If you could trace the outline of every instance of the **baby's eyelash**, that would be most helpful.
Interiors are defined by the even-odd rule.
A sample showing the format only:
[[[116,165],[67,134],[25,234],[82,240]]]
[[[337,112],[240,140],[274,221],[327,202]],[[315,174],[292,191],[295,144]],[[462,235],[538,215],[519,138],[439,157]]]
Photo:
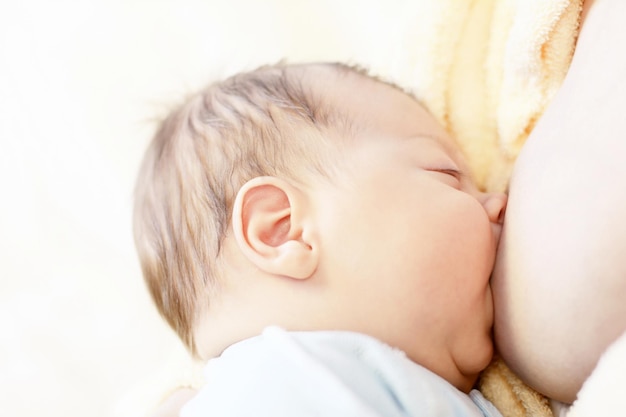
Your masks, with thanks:
[[[440,172],[445,174],[450,175],[460,180],[464,177],[464,175],[460,170],[452,168],[443,168],[441,169],[433,169],[433,171]]]

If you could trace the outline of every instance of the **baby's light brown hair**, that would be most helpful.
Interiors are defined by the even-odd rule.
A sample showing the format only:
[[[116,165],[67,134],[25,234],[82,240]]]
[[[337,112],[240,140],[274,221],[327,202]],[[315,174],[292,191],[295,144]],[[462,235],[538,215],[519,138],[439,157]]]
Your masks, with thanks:
[[[233,202],[240,187],[253,177],[269,175],[296,179],[296,169],[327,177],[332,169],[327,145],[350,131],[349,120],[324,103],[323,97],[315,94],[312,81],[304,82],[302,66],[294,67],[282,64],[260,68],[252,72],[239,74],[209,87],[192,96],[163,121],[147,150],[139,173],[135,192],[134,235],[144,278],[159,311],[193,354],[198,353],[192,332],[199,313],[209,308],[210,301],[219,295],[221,272],[220,249],[229,227]],[[336,72],[361,71],[339,64],[328,64]]]

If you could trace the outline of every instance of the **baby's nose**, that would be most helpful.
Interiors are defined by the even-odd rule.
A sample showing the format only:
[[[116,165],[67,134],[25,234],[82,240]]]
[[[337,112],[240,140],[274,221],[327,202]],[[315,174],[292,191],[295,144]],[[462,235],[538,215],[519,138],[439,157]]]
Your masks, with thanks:
[[[503,222],[508,198],[506,194],[502,193],[486,193],[483,197],[482,204],[489,218],[490,222],[501,225]]]

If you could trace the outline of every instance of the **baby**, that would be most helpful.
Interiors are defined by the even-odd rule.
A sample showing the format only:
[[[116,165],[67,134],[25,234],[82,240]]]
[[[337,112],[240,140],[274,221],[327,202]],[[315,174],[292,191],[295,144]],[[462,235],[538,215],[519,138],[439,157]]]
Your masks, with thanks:
[[[463,157],[448,134],[415,99],[397,87],[340,64],[275,65],[235,76],[196,94],[164,121],[146,154],[137,183],[135,213],[135,237],[144,276],[157,307],[193,354],[208,361],[205,387],[183,409],[182,416],[304,415],[371,416],[500,416],[499,412],[471,387],[492,357],[493,308],[490,281],[507,196],[482,193],[474,185]]]

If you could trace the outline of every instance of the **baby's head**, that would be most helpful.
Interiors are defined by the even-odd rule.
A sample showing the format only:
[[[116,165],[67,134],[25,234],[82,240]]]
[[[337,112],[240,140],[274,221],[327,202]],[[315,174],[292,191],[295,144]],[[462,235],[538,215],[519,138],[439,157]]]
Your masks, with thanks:
[[[290,330],[344,330],[366,333],[406,352],[407,356],[467,391],[492,356],[491,328],[493,317],[489,279],[494,260],[505,196],[480,193],[472,182],[462,156],[447,133],[414,98],[399,89],[352,68],[335,64],[266,67],[233,77],[197,93],[163,122],[145,157],[136,189],[135,237],[145,279],[160,312],[192,351],[203,358],[215,356],[232,343],[257,335],[268,325],[278,325]]]

